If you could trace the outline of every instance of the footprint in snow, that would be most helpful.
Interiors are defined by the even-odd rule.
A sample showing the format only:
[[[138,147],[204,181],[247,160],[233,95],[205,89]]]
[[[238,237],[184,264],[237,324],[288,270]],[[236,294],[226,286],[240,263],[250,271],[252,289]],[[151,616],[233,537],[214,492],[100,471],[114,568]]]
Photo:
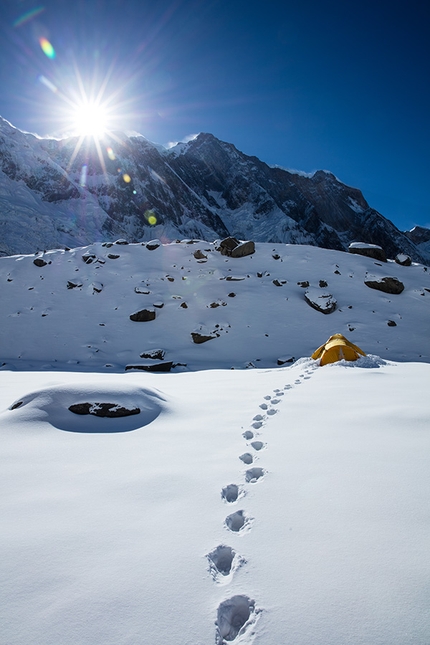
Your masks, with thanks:
[[[264,476],[266,472],[263,468],[259,467],[253,467],[255,468],[248,469],[245,474],[245,478],[247,483],[254,483],[256,482]]]
[[[243,436],[245,440],[249,440],[253,438],[254,437],[254,433],[252,431],[248,430],[241,435]]]
[[[209,563],[209,570],[215,582],[219,584],[227,584],[233,575],[242,565],[247,561],[232,548],[226,545],[221,544],[206,556]]]
[[[255,421],[252,423],[252,427],[255,429],[259,429],[263,426],[263,422],[261,421]]]
[[[271,404],[274,405],[278,405],[276,404],[280,403],[280,399],[277,399],[275,398],[271,400]]]
[[[265,403],[263,403],[259,405],[260,408],[264,410],[267,410],[268,409],[268,405]]]
[[[271,399],[271,395],[267,395],[263,397],[265,400],[269,400]]]
[[[263,415],[259,414],[258,414],[253,417],[253,421],[263,421],[265,417]]]
[[[292,388],[292,385],[291,384],[287,384],[284,386],[284,390],[288,390]]]
[[[244,453],[238,458],[246,464],[248,465],[253,463],[253,456],[249,453]]]
[[[278,411],[277,409],[269,409],[267,412],[267,414],[271,416],[275,415]]]
[[[256,451],[260,451],[263,448],[265,444],[261,441],[254,441],[250,444]]]
[[[250,529],[252,521],[250,517],[246,516],[243,510],[239,510],[234,513],[226,517],[225,521],[225,525],[230,531],[238,533],[241,532],[245,532]]]
[[[258,618],[260,611],[255,609],[255,601],[244,595],[236,595],[224,601],[218,606],[216,625],[216,645],[226,645],[226,643],[236,640],[237,636],[241,637],[253,628]]]
[[[239,486],[235,484],[231,484],[226,486],[222,489],[221,496],[227,503],[233,503],[237,501],[239,494]]]

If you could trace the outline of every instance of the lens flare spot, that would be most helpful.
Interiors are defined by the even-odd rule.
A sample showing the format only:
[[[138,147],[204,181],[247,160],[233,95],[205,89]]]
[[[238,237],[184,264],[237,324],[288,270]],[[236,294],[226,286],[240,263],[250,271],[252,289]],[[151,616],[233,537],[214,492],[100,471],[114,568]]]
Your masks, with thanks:
[[[154,213],[154,211],[150,210],[146,210],[144,214],[144,216],[148,223],[152,226],[153,226],[157,223],[157,219]]]
[[[52,45],[46,38],[43,37],[39,39],[39,43],[41,47],[42,50],[48,58],[53,59],[57,56],[54,49]]]
[[[46,7],[40,6],[36,8],[29,11],[14,21],[13,26],[14,27],[18,27],[34,18],[38,15],[45,11]]]
[[[115,155],[111,147],[107,147],[107,152],[109,159],[114,160],[116,159]]]
[[[48,79],[43,75],[39,75],[38,80],[44,85],[54,93],[56,93],[58,92],[58,88]]]
[[[131,181],[131,177],[126,173],[123,174],[123,179],[125,183],[130,183]]]

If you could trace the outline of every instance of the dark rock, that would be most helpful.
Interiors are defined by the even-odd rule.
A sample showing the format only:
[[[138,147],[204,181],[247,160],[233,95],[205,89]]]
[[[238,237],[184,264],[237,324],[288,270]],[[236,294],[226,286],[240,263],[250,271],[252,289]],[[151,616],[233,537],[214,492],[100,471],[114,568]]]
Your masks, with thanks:
[[[154,240],[147,242],[146,247],[146,248],[151,251],[155,250],[161,246],[161,242],[158,240]]]
[[[82,255],[82,259],[86,264],[90,264],[94,262],[97,258],[98,257],[94,254],[90,254],[89,253]]]
[[[327,292],[323,293],[315,289],[311,289],[306,291],[304,295],[305,300],[311,307],[320,312],[324,314],[330,314],[336,309],[337,303],[336,299],[332,295]]]
[[[186,309],[188,308],[188,306],[186,302],[182,302],[180,306],[181,308]]]
[[[236,297],[236,293],[232,292],[231,291],[228,295],[228,297],[232,297],[230,298]]]
[[[154,320],[156,317],[156,312],[152,309],[144,309],[130,315],[130,317],[129,317],[131,321],[140,322],[145,322]]]
[[[120,255],[118,254],[109,253],[107,256],[108,258],[114,260],[112,259],[116,259],[120,258]]]
[[[412,262],[411,258],[409,255],[403,254],[397,254],[395,258],[395,262],[398,264],[402,266],[411,266]]]
[[[396,322],[392,320],[388,320],[387,323],[388,326],[393,327],[397,326],[397,323]]]
[[[103,284],[101,283],[92,283],[93,293],[101,293],[103,289]]]
[[[375,244],[357,243],[351,243],[348,249],[349,253],[362,255],[363,256],[372,258],[383,262],[387,262],[385,251],[379,246]]]
[[[160,309],[162,309],[164,306],[164,302],[158,301],[160,302],[155,302],[153,303],[153,307]]]
[[[147,363],[143,364],[127,365],[125,368],[126,371],[131,370],[137,370],[149,372],[170,372],[173,366],[173,361],[164,361],[162,362]]]
[[[136,294],[139,294],[148,295],[152,292],[145,287],[136,286],[134,290]]]
[[[295,359],[293,356],[290,356],[286,357],[281,357],[277,359],[277,364],[279,365],[283,365],[289,363],[294,363]]]
[[[246,256],[255,253],[255,246],[254,242],[250,241],[241,242],[233,237],[227,237],[221,241],[218,248],[217,248],[221,253],[223,255],[237,258]]]
[[[324,280],[319,280],[319,286],[320,288],[324,288],[328,287],[328,283]]]
[[[90,415],[100,417],[114,418],[123,417],[139,414],[140,412],[140,408],[135,408],[129,409],[114,403],[87,403],[80,403],[71,405],[68,409],[72,412],[79,415]]]
[[[44,260],[41,258],[37,258],[33,260],[33,263],[38,267],[43,267],[47,265],[48,263]]]
[[[67,283],[67,289],[79,288],[82,287],[82,282],[78,280],[69,280]]]
[[[301,282],[297,282],[297,285],[303,288],[308,288],[310,283],[308,282],[310,281],[299,281]]]
[[[279,254],[275,253],[276,254],[272,254],[272,258],[276,260],[279,260],[281,256]]]
[[[283,286],[288,281],[284,280],[281,280],[275,279],[272,281],[274,285],[279,287]]]
[[[226,281],[241,281],[245,280],[245,277],[243,276],[228,276],[224,279],[226,279]]]
[[[198,260],[208,259],[207,258],[207,257],[202,251],[198,249],[193,254],[194,258]]]
[[[192,339],[195,344],[202,344],[206,342],[216,338],[218,336],[215,334],[202,334],[198,332],[191,332]]]
[[[15,403],[8,409],[13,410],[14,410],[22,406],[23,405],[23,401],[19,401]]]
[[[118,245],[127,245],[129,244],[127,240],[123,239],[119,239],[115,241],[115,244]]]
[[[404,286],[401,281],[394,277],[384,277],[371,280],[372,279],[363,281],[368,287],[387,293],[395,295],[400,294],[404,290]]]
[[[141,353],[140,356],[141,358],[159,360],[164,360],[165,354],[165,350],[161,349],[154,349],[150,350],[147,350]]]

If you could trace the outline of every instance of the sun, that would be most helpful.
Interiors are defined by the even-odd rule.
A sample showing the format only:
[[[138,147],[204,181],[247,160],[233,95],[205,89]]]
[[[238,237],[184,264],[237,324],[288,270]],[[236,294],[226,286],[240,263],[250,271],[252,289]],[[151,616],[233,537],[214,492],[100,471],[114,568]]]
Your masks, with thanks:
[[[96,102],[85,102],[76,106],[73,115],[73,128],[78,136],[91,136],[95,138],[101,138],[109,128],[109,121],[107,112],[103,105],[99,104]]]

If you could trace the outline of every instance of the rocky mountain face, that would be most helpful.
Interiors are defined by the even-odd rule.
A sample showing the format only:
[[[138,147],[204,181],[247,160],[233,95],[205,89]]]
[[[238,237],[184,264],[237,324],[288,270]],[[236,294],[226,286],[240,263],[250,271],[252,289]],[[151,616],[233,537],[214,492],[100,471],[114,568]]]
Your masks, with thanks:
[[[122,237],[134,242],[160,238],[164,243],[177,238],[200,238],[208,241],[228,236],[260,242],[307,244],[345,251],[350,242],[361,241],[382,246],[390,258],[401,252],[424,264],[430,261],[430,252],[425,245],[400,231],[388,220],[368,205],[361,192],[342,183],[332,173],[320,171],[307,175],[269,166],[255,157],[248,156],[210,134],[201,134],[188,143],[181,143],[168,150],[151,143],[143,137],[114,133],[102,143],[89,138],[60,140],[42,139],[20,131],[0,118],[0,254],[29,253],[46,248],[71,247]]]

